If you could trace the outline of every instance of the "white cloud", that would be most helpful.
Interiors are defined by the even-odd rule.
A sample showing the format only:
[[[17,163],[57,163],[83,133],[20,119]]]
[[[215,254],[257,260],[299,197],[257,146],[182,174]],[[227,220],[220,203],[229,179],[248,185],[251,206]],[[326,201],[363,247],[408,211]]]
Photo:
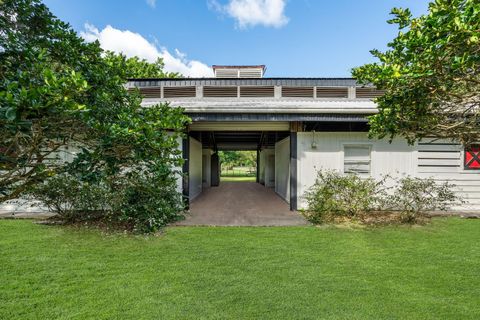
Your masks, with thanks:
[[[120,30],[108,25],[101,31],[91,24],[85,24],[85,30],[79,33],[86,41],[91,42],[98,40],[101,47],[105,50],[113,51],[118,53],[122,53],[129,57],[137,56],[153,63],[158,57],[163,58],[165,65],[165,71],[172,72],[178,72],[188,77],[213,77],[213,72],[209,66],[199,61],[187,59],[187,55],[175,48],[175,53],[171,54],[165,47],[159,48],[154,44],[147,40],[141,35],[128,30]]]
[[[216,0],[209,0],[208,4],[211,9],[227,14],[236,20],[238,27],[243,28],[253,27],[257,25],[261,25],[269,27],[274,27],[278,28],[287,24],[289,20],[285,15],[286,0],[229,0],[227,4],[221,4]]]
[[[156,6],[156,0],[146,0],[146,2],[150,7],[155,8]]]

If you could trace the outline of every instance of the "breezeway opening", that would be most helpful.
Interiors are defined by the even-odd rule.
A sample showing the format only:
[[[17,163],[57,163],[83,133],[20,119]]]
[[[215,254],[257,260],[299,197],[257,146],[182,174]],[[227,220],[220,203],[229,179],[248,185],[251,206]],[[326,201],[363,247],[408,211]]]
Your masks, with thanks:
[[[189,198],[191,202],[208,188],[217,187],[222,184],[222,176],[233,175],[232,171],[227,170],[228,163],[222,163],[225,154],[235,151],[255,153],[254,182],[258,183],[277,192],[281,198],[288,202],[287,194],[288,185],[290,152],[289,143],[290,131],[282,131],[208,131],[190,131],[189,136],[188,170],[189,186]],[[245,168],[247,174],[252,174],[251,169]]]
[[[302,224],[306,221],[297,214],[292,212],[290,192],[291,133],[289,129],[289,123],[270,123],[264,126],[260,123],[243,123],[239,125],[232,123],[196,123],[190,129],[188,136],[184,141],[184,145],[188,143],[188,151],[184,146],[184,154],[187,160],[184,168],[187,178],[184,182],[184,195],[188,200],[191,215],[183,224],[208,225],[279,225]],[[234,150],[256,152],[256,168],[253,182],[239,183],[221,180],[222,165],[219,153]]]

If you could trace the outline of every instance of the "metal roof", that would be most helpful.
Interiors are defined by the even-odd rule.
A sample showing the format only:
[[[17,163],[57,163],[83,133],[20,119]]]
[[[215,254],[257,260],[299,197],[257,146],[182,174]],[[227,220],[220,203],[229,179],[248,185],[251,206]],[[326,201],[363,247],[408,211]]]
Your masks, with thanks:
[[[378,112],[375,102],[368,99],[340,99],[334,100],[326,99],[306,99],[294,98],[290,99],[258,98],[254,99],[242,98],[194,98],[162,99],[153,98],[155,99],[143,99],[142,105],[147,107],[161,102],[169,102],[171,106],[179,106],[185,109],[186,113],[291,113],[314,114],[373,114]]]

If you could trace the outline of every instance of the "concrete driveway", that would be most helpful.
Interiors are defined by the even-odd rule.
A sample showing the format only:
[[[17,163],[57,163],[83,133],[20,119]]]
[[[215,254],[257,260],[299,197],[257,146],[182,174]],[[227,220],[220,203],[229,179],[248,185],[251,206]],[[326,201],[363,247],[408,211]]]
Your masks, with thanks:
[[[288,204],[271,189],[267,188],[260,184],[251,182],[221,182],[219,187],[212,187],[205,190],[191,204],[190,209],[190,213],[185,220],[176,224],[179,225],[204,225],[227,226],[284,226],[305,225],[309,224],[299,213],[290,211]]]

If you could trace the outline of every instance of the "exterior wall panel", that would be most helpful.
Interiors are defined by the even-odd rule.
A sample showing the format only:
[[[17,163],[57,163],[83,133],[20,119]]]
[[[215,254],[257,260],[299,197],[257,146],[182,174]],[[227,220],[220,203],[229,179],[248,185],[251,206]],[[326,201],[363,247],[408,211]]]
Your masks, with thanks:
[[[324,169],[335,170],[343,172],[344,160],[344,145],[366,144],[371,146],[371,176],[378,179],[387,174],[397,177],[407,175],[416,176],[422,178],[427,178],[431,177],[438,182],[448,182],[455,185],[454,189],[467,203],[455,206],[451,209],[480,210],[480,170],[464,170],[463,165],[463,150],[460,145],[446,141],[424,141],[412,146],[408,145],[404,139],[394,139],[391,144],[386,140],[372,140],[367,138],[367,133],[357,132],[327,132],[315,133],[315,140],[316,148],[312,148],[313,133],[309,132],[298,133],[298,186],[299,208],[305,208],[304,193],[315,181],[317,170]]]
[[[261,157],[260,179],[263,184],[267,187],[271,187],[271,188],[275,187],[275,179],[276,181],[275,172],[276,171],[275,164],[275,149],[265,149],[261,151]]]
[[[476,210],[480,210],[480,170],[469,170],[464,168],[464,150],[462,146],[450,140],[425,139],[417,144],[417,175],[420,177],[432,177],[439,183],[448,181],[451,184],[455,185],[454,188],[458,195],[462,197],[465,203],[458,206],[459,209]]]
[[[275,144],[275,189],[276,193],[282,197],[285,201],[290,202],[290,138],[288,137],[280,141]]]
[[[315,140],[316,148],[312,148],[312,142],[314,138],[311,132],[298,133],[298,190],[299,208],[305,208],[304,193],[315,181],[318,170],[335,170],[341,172],[344,170],[344,149],[345,145],[367,145],[371,147],[371,176],[377,179],[381,179],[382,175],[389,174],[393,176],[399,176],[403,174],[408,174],[413,175],[415,171],[415,158],[414,147],[408,145],[405,141],[400,139],[394,140],[391,144],[386,140],[369,140],[366,132],[325,132],[315,133]]]
[[[213,153],[214,152],[210,149],[206,149],[202,150],[202,186],[203,188],[207,188],[211,186],[211,157]]]
[[[202,191],[202,144],[194,138],[190,137],[189,164],[189,197],[190,201],[196,198]]]
[[[259,183],[264,184],[265,184],[265,150],[261,150],[259,153],[260,161],[259,160],[260,164],[258,169],[259,171]]]

